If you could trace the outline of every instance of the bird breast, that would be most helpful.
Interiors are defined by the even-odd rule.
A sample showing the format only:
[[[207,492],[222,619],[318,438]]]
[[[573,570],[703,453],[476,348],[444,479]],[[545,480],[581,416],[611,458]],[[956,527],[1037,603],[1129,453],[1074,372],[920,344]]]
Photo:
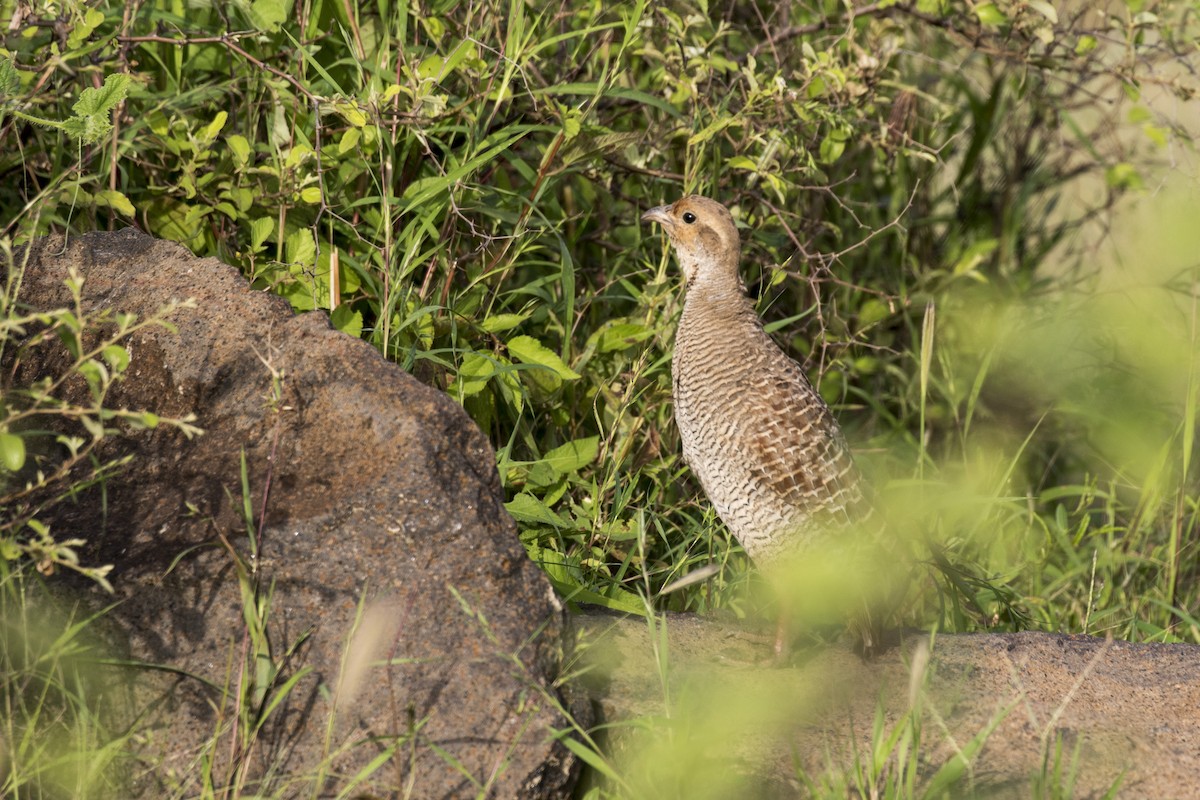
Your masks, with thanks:
[[[744,297],[711,299],[700,293],[689,295],[679,325],[672,368],[675,412],[685,457],[725,525],[759,566],[800,549],[824,528],[849,523],[851,510],[862,500],[852,458],[834,418],[801,369],[767,336],[749,300]]]

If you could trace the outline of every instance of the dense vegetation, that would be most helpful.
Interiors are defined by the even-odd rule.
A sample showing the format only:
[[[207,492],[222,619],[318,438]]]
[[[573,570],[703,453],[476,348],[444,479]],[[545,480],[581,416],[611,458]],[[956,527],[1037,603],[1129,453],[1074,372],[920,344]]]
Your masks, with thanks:
[[[805,364],[844,424],[897,526],[940,541],[957,568],[929,571],[905,602],[905,621],[955,630],[1026,625],[1147,640],[1200,642],[1194,425],[1196,406],[1196,273],[1189,227],[1146,215],[1136,263],[1103,265],[1109,209],[1191,153],[1189,133],[1157,110],[1193,98],[1191,4],[1177,0],[1066,4],[937,0],[773,4],[442,2],[271,0],[200,6],[173,0],[122,2],[0,2],[0,18],[11,21],[0,48],[0,244],[8,260],[3,347],[12,349],[34,322],[68,342],[86,322],[70,314],[24,319],[13,248],[45,233],[134,226],[239,266],[255,286],[283,294],[298,311],[328,310],[334,324],[455,397],[490,436],[523,542],[564,596],[641,612],[648,608],[753,611],[746,566],[681,462],[670,408],[670,342],[681,299],[677,276],[640,211],[691,191],[728,203],[743,229],[747,284],[775,335]],[[96,480],[112,467],[84,457],[117,424],[101,407],[71,411],[93,420],[65,468],[21,414],[58,412],[51,383],[41,389],[6,385],[0,416],[0,552],[10,573],[25,561],[71,566],[71,547],[40,528],[24,482]],[[127,362],[117,337],[72,366],[107,387]],[[666,595],[659,592],[692,573],[704,578]],[[136,411],[123,424],[160,424]]]

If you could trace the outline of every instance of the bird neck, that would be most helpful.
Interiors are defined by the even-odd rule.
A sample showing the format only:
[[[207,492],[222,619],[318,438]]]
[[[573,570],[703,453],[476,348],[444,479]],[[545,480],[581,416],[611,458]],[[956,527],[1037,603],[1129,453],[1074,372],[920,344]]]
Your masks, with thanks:
[[[738,311],[752,307],[752,303],[746,294],[746,287],[738,274],[714,276],[710,273],[700,272],[694,280],[688,283],[686,290],[686,302],[695,305],[701,304],[727,308]]]
[[[738,253],[716,255],[704,254],[704,257],[687,259],[692,263],[680,263],[685,276],[688,295],[701,294],[715,301],[726,299],[731,302],[745,298],[746,290],[738,269]]]

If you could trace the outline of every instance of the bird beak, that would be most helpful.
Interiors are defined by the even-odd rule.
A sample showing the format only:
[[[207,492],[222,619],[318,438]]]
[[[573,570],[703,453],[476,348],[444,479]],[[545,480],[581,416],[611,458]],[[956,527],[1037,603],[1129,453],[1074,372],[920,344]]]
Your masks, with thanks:
[[[670,206],[663,205],[653,208],[644,213],[641,218],[644,221],[657,222],[669,229],[674,226],[674,219],[670,213]]]

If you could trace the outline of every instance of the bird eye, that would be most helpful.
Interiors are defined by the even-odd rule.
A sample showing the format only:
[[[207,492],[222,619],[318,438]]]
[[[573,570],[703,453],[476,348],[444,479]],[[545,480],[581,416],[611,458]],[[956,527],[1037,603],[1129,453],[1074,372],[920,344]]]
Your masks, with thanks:
[[[683,221],[687,224],[693,224],[697,218],[695,214],[691,212],[685,212],[682,216]]]

